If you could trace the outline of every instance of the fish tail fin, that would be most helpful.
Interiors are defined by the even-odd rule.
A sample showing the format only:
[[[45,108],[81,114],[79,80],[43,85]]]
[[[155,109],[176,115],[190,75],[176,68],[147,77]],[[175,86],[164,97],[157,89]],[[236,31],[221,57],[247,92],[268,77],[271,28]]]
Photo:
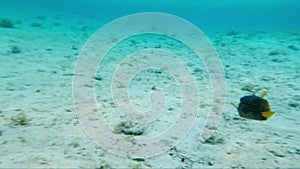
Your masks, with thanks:
[[[267,118],[271,117],[274,113],[275,115],[275,112],[262,112],[262,116],[266,117]]]
[[[232,107],[233,106],[237,109],[238,109],[237,105],[235,103],[231,102]]]

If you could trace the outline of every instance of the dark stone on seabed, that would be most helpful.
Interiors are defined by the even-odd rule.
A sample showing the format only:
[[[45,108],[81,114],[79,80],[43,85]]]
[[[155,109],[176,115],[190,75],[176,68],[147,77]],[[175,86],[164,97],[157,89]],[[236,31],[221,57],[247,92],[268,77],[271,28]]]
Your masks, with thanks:
[[[13,22],[11,20],[7,19],[0,19],[0,27],[5,28],[14,28]]]
[[[277,151],[271,150],[268,151],[275,156],[280,157],[284,157],[286,156],[282,153]]]
[[[137,161],[145,161],[145,159],[141,157],[133,157],[132,160]]]
[[[94,77],[95,80],[101,81],[102,79],[102,77],[98,76]]]
[[[17,46],[11,46],[11,53],[16,54],[21,53],[21,49]]]
[[[222,144],[224,143],[224,139],[222,138],[218,138],[214,136],[211,136],[211,137],[207,139],[204,143],[211,144],[211,145]]]
[[[133,136],[141,135],[143,134],[145,129],[144,130],[144,126],[139,125],[138,123],[128,122],[120,122],[115,128],[114,126],[115,133],[122,133],[126,135],[135,135]]]
[[[43,26],[39,23],[31,23],[30,26],[33,27],[41,27]]]
[[[294,102],[287,104],[291,107],[295,108],[300,107],[300,104],[295,102]]]
[[[229,31],[226,33],[226,35],[231,36],[238,35],[238,32],[233,30]]]
[[[290,45],[286,48],[297,51],[299,50],[299,48],[293,45]]]

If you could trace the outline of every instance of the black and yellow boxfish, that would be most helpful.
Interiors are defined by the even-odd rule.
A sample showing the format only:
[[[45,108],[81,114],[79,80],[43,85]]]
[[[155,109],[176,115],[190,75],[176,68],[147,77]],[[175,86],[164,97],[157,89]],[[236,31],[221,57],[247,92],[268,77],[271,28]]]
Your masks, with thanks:
[[[248,119],[261,120],[266,120],[274,114],[276,113],[272,111],[271,112],[269,104],[267,100],[263,98],[266,94],[266,92],[263,92],[260,97],[255,95],[251,95],[242,97],[238,106],[232,103],[232,105],[236,107],[238,111],[240,116]]]

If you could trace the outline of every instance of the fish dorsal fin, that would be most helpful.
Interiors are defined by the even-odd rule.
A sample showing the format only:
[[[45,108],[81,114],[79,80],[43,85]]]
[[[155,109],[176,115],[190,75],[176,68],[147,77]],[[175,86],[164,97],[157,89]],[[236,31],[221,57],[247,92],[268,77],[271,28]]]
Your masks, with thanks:
[[[271,117],[274,113],[275,115],[275,112],[262,112],[262,116],[266,117],[267,118]]]
[[[235,103],[231,102],[232,107],[233,106],[237,109],[238,109],[237,105]]]
[[[260,97],[262,98],[266,96],[267,94],[267,92],[262,92],[261,96]]]

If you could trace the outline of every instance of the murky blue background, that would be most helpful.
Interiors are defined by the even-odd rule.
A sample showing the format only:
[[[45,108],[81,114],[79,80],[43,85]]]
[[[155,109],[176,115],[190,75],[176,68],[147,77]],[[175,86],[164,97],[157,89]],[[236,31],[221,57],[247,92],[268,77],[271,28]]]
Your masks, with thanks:
[[[204,31],[218,31],[235,29],[236,30],[281,30],[300,29],[300,0],[238,0],[234,1],[226,0],[222,1],[216,0],[168,0],[162,1],[144,0],[140,1],[134,0],[67,0],[28,0],[24,1],[18,0],[1,0],[0,2],[2,10],[9,10],[15,12],[23,12],[30,13],[48,11],[63,12],[64,14],[88,16],[89,17],[98,17],[105,18],[109,20],[118,18],[122,16],[138,12],[164,12],[177,15],[186,19],[197,25],[201,29]]]

